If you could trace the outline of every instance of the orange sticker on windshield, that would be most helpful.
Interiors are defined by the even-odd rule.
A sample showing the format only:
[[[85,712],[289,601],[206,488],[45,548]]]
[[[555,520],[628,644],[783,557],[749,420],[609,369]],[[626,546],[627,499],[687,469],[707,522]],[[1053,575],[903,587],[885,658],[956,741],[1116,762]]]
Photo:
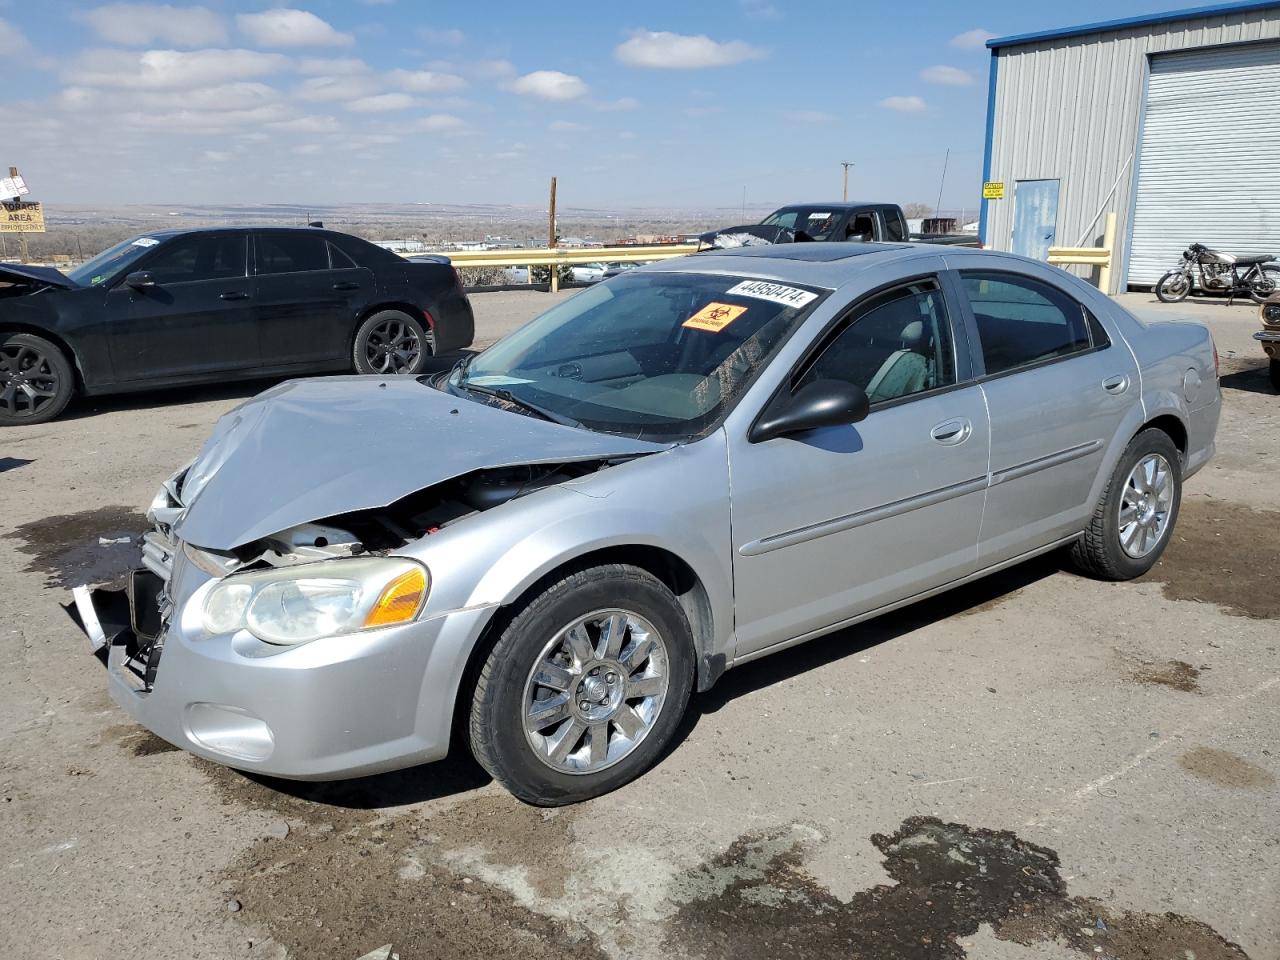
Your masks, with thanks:
[[[684,322],[682,326],[713,333],[720,332],[739,316],[747,311],[748,307],[714,302],[708,304]]]

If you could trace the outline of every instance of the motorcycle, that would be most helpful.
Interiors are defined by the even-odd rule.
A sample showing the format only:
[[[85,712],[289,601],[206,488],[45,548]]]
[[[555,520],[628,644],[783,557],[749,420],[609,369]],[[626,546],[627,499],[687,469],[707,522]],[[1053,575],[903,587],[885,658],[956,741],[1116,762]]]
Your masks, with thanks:
[[[1193,243],[1185,250],[1178,266],[1164,274],[1156,284],[1155,293],[1159,300],[1166,303],[1176,303],[1185,299],[1197,285],[1205,292],[1227,293],[1230,299],[1240,295],[1248,295],[1257,303],[1261,304],[1280,288],[1280,264],[1274,255],[1234,255],[1211,249],[1202,244]]]

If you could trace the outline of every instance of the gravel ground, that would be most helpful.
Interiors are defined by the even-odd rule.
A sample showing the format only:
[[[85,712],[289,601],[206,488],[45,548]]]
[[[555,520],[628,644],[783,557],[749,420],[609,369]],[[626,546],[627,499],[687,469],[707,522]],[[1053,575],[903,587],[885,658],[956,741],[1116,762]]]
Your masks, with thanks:
[[[1183,514],[1165,560],[1141,583],[1098,584],[1045,559],[732,672],[695,702],[676,749],[641,781],[594,802],[547,812],[517,804],[464,757],[392,775],[326,786],[259,781],[190,757],[131,725],[106,695],[102,670],[60,608],[69,584],[113,575],[129,562],[130,545],[99,543],[139,531],[142,510],[163,477],[197,450],[215,419],[263,385],[179,391],[77,405],[66,420],[0,435],[0,903],[0,956],[19,958],[293,958],[351,960],[390,942],[403,960],[470,957],[999,958],[1280,958],[1280,628],[1274,574],[1280,564],[1280,400],[1267,383],[1252,306],[1215,303],[1163,307],[1145,295],[1126,295],[1126,306],[1153,316],[1208,319],[1222,353],[1225,406],[1217,460],[1187,484]],[[518,292],[475,295],[482,346],[555,301],[550,295]]]

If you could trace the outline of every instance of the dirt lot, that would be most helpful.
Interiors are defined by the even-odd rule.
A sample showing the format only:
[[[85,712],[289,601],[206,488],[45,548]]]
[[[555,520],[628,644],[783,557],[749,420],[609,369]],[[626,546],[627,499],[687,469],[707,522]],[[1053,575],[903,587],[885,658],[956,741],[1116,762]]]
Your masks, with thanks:
[[[1225,407],[1217,461],[1188,483],[1182,516],[1166,558],[1144,582],[1111,585],[1080,578],[1046,559],[734,672],[695,704],[675,750],[643,780],[591,804],[549,812],[518,805],[463,757],[397,774],[328,786],[262,782],[190,757],[129,724],[105,694],[102,669],[58,606],[69,584],[113,576],[132,562],[131,545],[101,543],[139,531],[144,506],[168,471],[194,454],[216,417],[262,386],[180,392],[77,406],[68,420],[0,435],[0,860],[0,956],[8,958],[293,958],[351,960],[390,942],[403,960],[474,957],[939,958],[1280,958],[1280,591],[1280,402],[1267,383],[1251,306],[1161,305],[1132,294],[1126,305],[1158,315],[1208,319],[1223,355]],[[490,340],[553,301],[545,294],[477,294],[482,336]]]

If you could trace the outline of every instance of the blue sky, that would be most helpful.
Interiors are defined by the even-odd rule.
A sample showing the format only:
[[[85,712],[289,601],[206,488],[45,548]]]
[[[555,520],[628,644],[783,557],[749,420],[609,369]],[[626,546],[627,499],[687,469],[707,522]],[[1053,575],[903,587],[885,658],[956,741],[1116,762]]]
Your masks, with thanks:
[[[548,176],[559,176],[561,201],[574,207],[708,207],[753,204],[839,197],[841,160],[853,160],[850,195],[903,202],[936,200],[944,152],[951,149],[943,207],[976,207],[980,183],[989,54],[984,38],[1162,10],[1170,4],[1137,0],[1077,0],[1071,7],[1007,0],[986,3],[740,0],[555,5],[441,0],[315,0],[279,7],[225,0],[167,4],[0,0],[0,49],[4,50],[6,129],[0,165],[18,164],[37,198],[52,202],[155,203],[368,201],[543,204]]]

